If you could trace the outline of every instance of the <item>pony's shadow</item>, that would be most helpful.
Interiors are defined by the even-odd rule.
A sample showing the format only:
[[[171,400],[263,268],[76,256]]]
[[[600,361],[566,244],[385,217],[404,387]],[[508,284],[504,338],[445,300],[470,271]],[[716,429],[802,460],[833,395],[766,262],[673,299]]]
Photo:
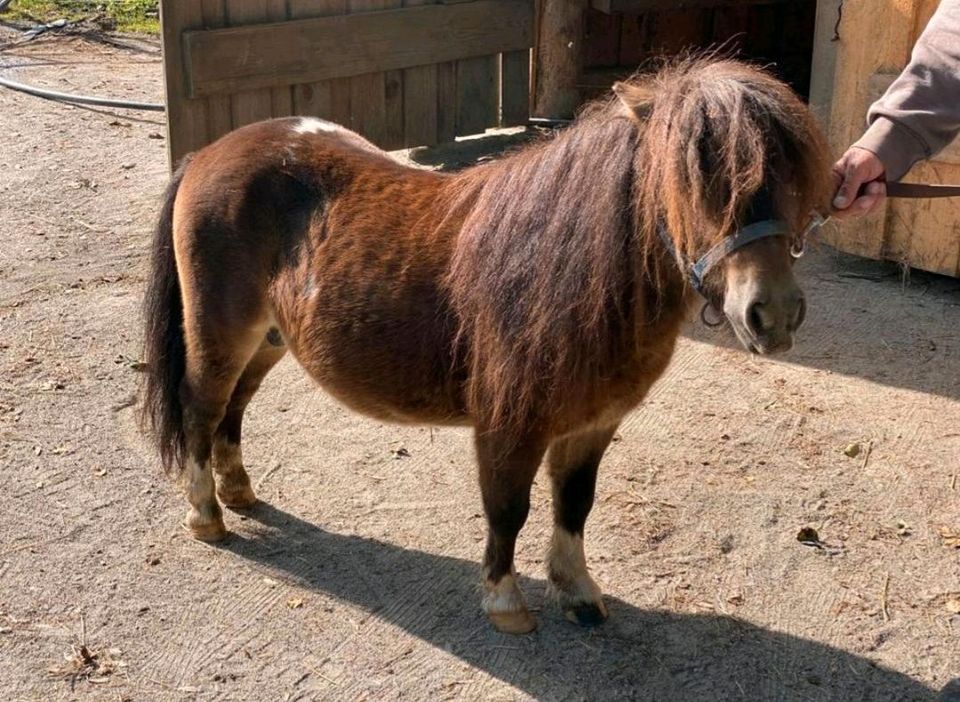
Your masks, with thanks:
[[[683,614],[641,609],[617,598],[607,598],[611,619],[598,629],[583,629],[565,621],[553,605],[545,603],[538,615],[541,626],[532,636],[512,637],[494,632],[479,611],[478,563],[404,548],[373,539],[332,533],[263,502],[247,514],[258,523],[256,536],[231,535],[222,547],[242,558],[254,561],[303,586],[350,603],[500,679],[538,699],[737,700],[829,701],[938,700],[937,692],[902,674],[878,666],[869,660],[820,643],[761,628],[728,616]],[[524,586],[533,607],[544,600],[544,581],[524,578]]]

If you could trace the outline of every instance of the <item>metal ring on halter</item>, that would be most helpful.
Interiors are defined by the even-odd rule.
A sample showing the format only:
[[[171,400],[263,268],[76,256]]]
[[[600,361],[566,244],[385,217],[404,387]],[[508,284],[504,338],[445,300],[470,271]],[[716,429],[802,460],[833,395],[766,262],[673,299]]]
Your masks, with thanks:
[[[807,238],[812,232],[821,227],[831,218],[829,216],[825,217],[814,211],[811,216],[811,221],[801,234],[792,241],[790,249],[790,254],[795,258],[799,258],[804,255],[806,247]]]
[[[704,303],[700,313],[701,322],[706,326],[714,329],[720,327],[726,322],[726,318],[722,311],[718,310],[710,301]],[[714,320],[708,319],[708,310],[712,310],[716,315]]]

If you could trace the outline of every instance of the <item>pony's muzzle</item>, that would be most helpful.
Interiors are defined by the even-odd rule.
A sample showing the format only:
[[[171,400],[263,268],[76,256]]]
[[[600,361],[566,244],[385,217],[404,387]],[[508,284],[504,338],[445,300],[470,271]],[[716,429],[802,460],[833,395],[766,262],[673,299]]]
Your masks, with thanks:
[[[806,314],[806,304],[804,296],[798,287],[778,295],[768,295],[756,298],[747,304],[743,314],[742,325],[745,332],[747,348],[756,353],[769,354],[786,352],[792,348],[794,335],[802,324]]]

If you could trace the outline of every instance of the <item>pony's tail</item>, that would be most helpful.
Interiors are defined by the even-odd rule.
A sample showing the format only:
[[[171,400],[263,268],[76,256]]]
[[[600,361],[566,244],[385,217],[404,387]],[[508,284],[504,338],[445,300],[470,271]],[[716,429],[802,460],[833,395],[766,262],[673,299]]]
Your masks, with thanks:
[[[186,351],[183,330],[183,309],[173,244],[173,215],[175,201],[189,158],[185,158],[167,186],[153,239],[151,269],[143,306],[144,328],[144,348],[142,357],[146,365],[140,418],[142,427],[152,438],[161,458],[163,468],[168,471],[181,468],[185,444],[180,396],[180,386],[185,370]]]

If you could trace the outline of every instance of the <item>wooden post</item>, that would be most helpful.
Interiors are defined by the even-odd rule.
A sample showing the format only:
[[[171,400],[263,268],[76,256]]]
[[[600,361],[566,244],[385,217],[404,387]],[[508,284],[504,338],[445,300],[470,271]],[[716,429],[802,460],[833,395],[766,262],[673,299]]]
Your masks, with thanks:
[[[584,44],[584,18],[589,0],[537,0],[537,10],[534,53],[534,87],[533,114],[538,117],[553,118],[572,118],[580,102],[580,91],[578,85],[583,64]]]
[[[842,16],[842,0],[818,0],[817,7],[814,44],[811,66],[811,76],[809,96],[809,103],[824,128],[828,128],[833,95],[837,50],[840,39],[834,39],[838,34]]]

